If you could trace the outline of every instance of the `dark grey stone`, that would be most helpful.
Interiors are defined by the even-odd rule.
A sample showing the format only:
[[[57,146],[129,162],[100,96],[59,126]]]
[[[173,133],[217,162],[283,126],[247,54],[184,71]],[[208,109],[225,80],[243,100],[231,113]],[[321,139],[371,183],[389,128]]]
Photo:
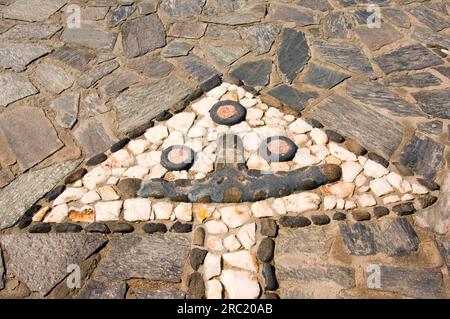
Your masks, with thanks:
[[[190,257],[189,258],[191,267],[196,271],[197,271],[199,267],[203,264],[205,258],[208,252],[207,250],[199,249],[197,248],[193,248],[190,253]]]
[[[434,178],[439,170],[444,167],[445,163],[444,152],[444,146],[434,141],[428,137],[418,132],[417,132],[405,146],[402,151],[400,157],[400,163],[411,169],[416,173],[430,179],[434,179]]]
[[[434,191],[440,190],[440,185],[433,181],[429,179],[423,178],[417,178],[417,181],[422,185],[428,188],[429,190]]]
[[[177,233],[188,233],[192,232],[192,224],[184,223],[179,222],[181,221],[177,221],[171,226],[170,231],[170,232]]]
[[[424,209],[428,207],[433,205],[439,199],[435,196],[431,195],[426,194],[428,195],[422,195],[416,198],[414,202],[414,206],[417,210]]]
[[[299,6],[282,4],[276,3],[272,3],[270,7],[268,18],[268,20],[277,21],[289,22],[293,22],[297,24],[297,26],[304,26],[309,25],[318,24],[320,17],[318,14],[305,10]]]
[[[206,0],[163,0],[160,5],[160,9],[165,13],[171,17],[188,17],[197,15],[201,13],[202,9],[205,4]]]
[[[183,38],[187,38],[196,39],[200,38],[204,35],[207,25],[206,23],[196,22],[185,22],[177,21],[172,24],[167,34],[169,36]]]
[[[450,46],[450,40],[449,38],[431,30],[429,28],[415,27],[414,32],[411,37],[416,40],[420,43],[421,43],[434,46],[435,45],[439,45],[445,48]]]
[[[135,294],[137,299],[182,299],[186,298],[183,292],[176,288],[163,288],[159,289],[151,290],[136,289],[132,289]]]
[[[355,210],[351,213],[354,220],[359,221],[367,221],[371,219],[371,216],[369,212],[362,210]]]
[[[402,47],[384,55],[374,58],[374,60],[384,72],[387,74],[398,71],[417,70],[432,66],[443,64],[443,61],[429,50],[420,44],[413,45]]]
[[[109,226],[109,227],[112,233],[120,233],[122,234],[131,233],[134,231],[134,227],[132,225],[125,223],[114,223]]]
[[[192,244],[198,246],[203,246],[204,244],[206,233],[205,234],[205,229],[201,227],[197,227],[194,232],[193,235]]]
[[[284,227],[295,228],[308,227],[311,223],[311,221],[307,218],[303,216],[282,216],[279,220],[279,224]]]
[[[449,271],[450,271],[450,241],[448,240],[439,240],[438,242],[438,246],[442,256],[443,256],[445,263]],[[0,257],[1,259],[1,255]]]
[[[188,55],[188,54],[192,49],[194,47],[192,44],[179,40],[175,40],[171,42],[162,50],[161,55],[165,57],[175,57]]]
[[[38,89],[24,76],[12,73],[5,73],[0,75],[0,106],[5,107],[14,102],[30,96],[34,95],[38,93]]]
[[[106,77],[100,82],[98,86],[100,93],[106,96],[110,97],[115,95],[125,90],[131,86],[139,82],[140,80],[139,76],[133,72],[126,71],[118,74],[116,72]]]
[[[347,23],[344,14],[341,12],[331,12],[325,19],[324,29],[324,33],[326,37],[333,38],[339,38],[344,39],[348,37],[348,32]]]
[[[165,224],[159,223],[149,223],[143,226],[144,233],[145,232],[149,234],[159,233],[163,233],[167,232],[167,228]]]
[[[238,31],[230,29],[230,28],[224,26],[210,25],[204,37],[207,38],[215,40],[232,41],[236,41],[241,40],[241,37]]]
[[[265,282],[265,289],[268,290],[276,290],[278,287],[278,283],[275,274],[275,267],[274,267],[269,263],[263,263],[262,272]]]
[[[232,75],[240,79],[243,83],[256,89],[260,89],[266,85],[269,81],[270,76],[272,69],[272,61],[269,59],[260,60],[247,62],[241,64],[235,67],[231,72]]]
[[[350,77],[347,74],[327,68],[317,64],[311,63],[308,69],[304,79],[305,82],[314,86],[326,89],[330,89]]]
[[[310,58],[310,53],[308,44],[304,33],[293,29],[286,29],[288,28],[282,30],[281,38],[281,42],[277,52],[278,58],[278,67],[280,71],[286,78],[289,83],[291,83],[299,73],[303,70],[304,66]]]
[[[86,174],[87,174],[87,169],[85,168],[80,168],[70,174],[64,179],[64,183],[67,184],[71,184],[79,180]]]
[[[379,155],[375,153],[371,152],[369,153],[368,153],[367,157],[371,160],[387,168],[388,168],[389,164],[389,161],[385,159]]]
[[[311,217],[311,221],[316,225],[325,225],[329,224],[331,220],[330,219],[327,215],[312,215]]]
[[[194,272],[189,276],[188,281],[188,290],[187,292],[186,299],[205,299],[205,283],[202,276],[199,272]]]
[[[209,43],[201,43],[201,49],[214,64],[220,69],[222,69],[236,61],[244,55],[250,51],[242,45],[238,46],[234,45],[216,45]]]
[[[57,123],[63,128],[71,129],[75,125],[78,116],[80,95],[79,93],[69,93],[58,97],[52,101],[50,105],[51,109],[55,112],[55,118]]]
[[[19,24],[14,26],[7,31],[0,35],[0,39],[15,40],[43,40],[48,39],[54,35],[58,31],[63,27],[55,24]]]
[[[247,13],[236,13],[228,15],[212,16],[202,16],[201,18],[203,22],[206,22],[216,24],[229,25],[231,26],[244,25],[253,23],[261,21],[259,17],[253,14]]]
[[[278,231],[278,227],[276,223],[273,219],[269,219],[265,218],[266,219],[260,219],[260,230],[261,235],[270,237],[274,237],[276,236]]]
[[[95,57],[92,53],[77,48],[65,47],[65,46],[55,50],[51,55],[51,57],[60,61],[78,70],[85,70],[89,62]]]
[[[122,199],[126,199],[133,198],[137,196],[137,192],[139,189],[141,185],[142,180],[141,179],[131,178],[125,178],[127,179],[122,179],[118,182],[117,187],[117,191],[119,195]]]
[[[445,66],[441,66],[439,67],[435,67],[434,69],[438,71],[441,74],[446,77],[450,79],[450,67]]]
[[[418,123],[417,126],[418,129],[423,132],[435,135],[439,135],[442,133],[443,129],[443,122],[439,120],[433,120],[433,121]]]
[[[353,13],[353,16],[358,25],[367,25],[368,23],[368,18],[372,16],[373,16],[373,12],[372,12],[363,9],[357,10]]]
[[[300,6],[306,7],[311,9],[316,10],[322,11],[324,12],[329,10],[333,8],[332,7],[329,3],[328,0],[300,0],[296,3]]]
[[[121,6],[116,9],[112,10],[111,13],[108,18],[107,23],[110,28],[114,27],[118,25],[122,22],[126,20],[128,17],[132,15],[136,8],[136,7],[132,5],[130,6]]]
[[[55,227],[55,232],[58,233],[78,233],[82,231],[82,226],[77,224],[69,223],[63,223],[59,224],[56,224]]]
[[[114,48],[117,38],[117,33],[111,32],[107,32],[93,26],[87,25],[82,25],[81,28],[65,28],[61,36],[61,40],[67,44],[77,45],[86,47],[92,49],[106,49],[111,50]]]
[[[91,233],[95,233],[108,234],[110,233],[110,229],[109,228],[106,224],[98,222],[96,222],[90,224],[84,228],[85,231]]]
[[[342,212],[337,212],[333,214],[332,219],[337,221],[341,221],[346,220],[346,214]]]
[[[285,84],[283,84],[273,88],[266,93],[273,97],[279,101],[283,104],[293,109],[298,112],[302,111],[311,101],[313,99],[318,97],[318,94],[314,92],[303,92],[295,88]]]
[[[133,60],[133,61],[130,67],[142,73],[147,76],[153,78],[158,78],[163,77],[169,74],[173,70],[173,65],[167,61],[161,59],[159,55],[155,56],[147,56]]]
[[[82,289],[78,295],[78,299],[124,299],[126,294],[127,289],[127,285],[125,283],[109,282],[101,282],[94,280],[90,280]]]
[[[0,289],[1,291],[4,287],[5,279],[5,270],[3,262],[2,252],[0,248]]]
[[[260,24],[252,26],[243,28],[241,32],[244,36],[249,39],[252,45],[252,52],[258,55],[263,54],[269,52],[272,46],[279,31],[278,27],[271,24]]]
[[[396,213],[397,215],[402,216],[406,216],[414,214],[416,211],[415,207],[414,207],[413,203],[409,202],[405,203],[401,203],[396,205],[392,207],[392,211]]]
[[[116,138],[109,125],[108,121],[105,119],[99,119],[95,118],[90,118],[80,121],[79,125],[74,129],[73,134],[75,138],[81,146],[85,152],[86,156],[92,156],[99,153],[107,150],[116,140]]]
[[[93,85],[107,75],[111,73],[118,68],[119,68],[120,64],[115,60],[107,62],[101,64],[81,75],[78,81],[80,86],[84,88],[88,88]]]
[[[437,32],[449,27],[450,27],[450,20],[448,17],[444,18],[440,16],[434,11],[424,5],[419,5],[410,9],[409,12],[416,18],[425,25],[434,31]]]
[[[186,74],[197,82],[203,91],[207,91],[215,87],[221,83],[220,75],[218,71],[213,67],[206,63],[205,60],[200,58],[194,54],[190,54],[189,56],[176,58],[176,61]]]
[[[0,241],[3,248],[7,251],[10,261],[8,268],[18,279],[24,282],[31,291],[37,291],[46,294],[56,285],[62,281],[68,274],[67,270],[67,266],[71,264],[79,264],[92,254],[106,242],[106,238],[100,235],[82,234],[49,234],[35,235],[25,234],[23,235],[5,235],[0,237]]]
[[[424,112],[433,116],[446,119],[450,119],[450,89],[448,88],[446,89],[427,91],[417,92],[412,94]]]
[[[377,218],[380,218],[385,216],[389,214],[389,209],[385,207],[379,206],[375,207],[374,207],[373,211],[373,215]]]
[[[275,242],[271,239],[267,237],[263,238],[258,247],[256,255],[259,261],[264,262],[270,262],[273,258],[274,254]]]
[[[49,233],[51,230],[52,229],[52,225],[48,223],[39,222],[39,223],[34,224],[29,227],[28,232],[32,234],[42,234]]]
[[[422,73],[418,73],[411,75],[403,75],[390,77],[384,80],[384,84],[396,87],[414,87],[421,88],[440,85],[443,82],[432,74],[428,72],[424,72]]]

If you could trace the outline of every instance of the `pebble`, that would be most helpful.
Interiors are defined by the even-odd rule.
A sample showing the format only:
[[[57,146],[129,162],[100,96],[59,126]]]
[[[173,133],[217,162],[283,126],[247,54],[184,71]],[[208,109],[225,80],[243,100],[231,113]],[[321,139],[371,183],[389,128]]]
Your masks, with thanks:
[[[141,221],[146,221],[150,219],[151,209],[151,202],[149,199],[141,198],[137,198],[135,199],[129,199],[125,200],[123,206],[124,210],[123,214],[126,221],[134,222]]]
[[[202,275],[198,272],[194,272],[189,276],[188,281],[188,289],[186,297],[188,299],[203,299],[206,297],[205,290],[205,284],[202,278]]]
[[[213,234],[218,234],[227,233],[228,231],[228,227],[221,221],[212,220],[205,223],[205,227],[208,233]]]
[[[192,221],[192,204],[190,203],[180,203],[174,210],[175,215],[177,218],[178,219],[182,221],[188,222]]]
[[[180,233],[188,233],[192,231],[192,224],[185,224],[178,221],[174,223],[170,229],[171,232]]]
[[[363,186],[366,182],[367,181],[367,177],[362,174],[360,174],[356,177],[355,182],[354,180],[356,186],[359,187]]]
[[[322,130],[318,128],[313,128],[310,133],[310,135],[315,144],[322,145],[326,144],[328,141],[328,137],[326,133]]]
[[[42,207],[32,218],[32,221],[35,222],[39,222],[43,220],[46,215],[50,210],[51,208],[47,206],[44,206],[46,207]]]
[[[87,174],[88,172],[86,168],[80,168],[71,174],[66,177],[64,181],[65,184],[71,184],[83,178],[83,176]]]
[[[357,197],[357,201],[359,206],[362,207],[366,207],[375,206],[377,203],[373,196],[369,194],[362,194]]]
[[[60,223],[62,224],[57,224],[55,227],[55,232],[58,233],[78,233],[82,231],[82,227],[81,226],[77,224],[67,223]]]
[[[325,225],[330,223],[330,218],[326,215],[312,215],[311,217],[311,221],[316,225]]]
[[[375,195],[379,197],[390,193],[394,192],[394,190],[385,178],[376,178],[378,179],[371,180],[369,183],[370,188]]]
[[[169,120],[173,115],[172,114],[172,113],[167,110],[160,112],[155,118],[156,121],[160,122]]]
[[[344,182],[337,182],[337,183],[330,185],[326,185],[322,187],[322,191],[324,195],[333,195],[339,198],[345,198],[349,197],[353,194],[355,187],[356,186],[352,183]]]
[[[389,209],[385,207],[381,206],[376,206],[378,207],[374,207],[373,211],[373,215],[378,218],[385,216],[389,214]]]
[[[190,253],[190,254],[189,258],[191,267],[195,270],[199,270],[198,269],[203,263],[208,252],[207,250],[197,248],[193,248]]]
[[[264,217],[269,217],[274,216],[275,213],[268,201],[258,201],[260,202],[256,202],[251,205],[251,210],[254,216],[259,218]]]
[[[101,199],[97,192],[95,191],[90,191],[83,195],[83,197],[79,200],[83,203],[86,204],[90,204],[95,202]]]
[[[50,232],[52,227],[51,224],[47,223],[36,223],[38,224],[31,225],[29,229],[28,228],[29,233],[48,233]]]
[[[206,247],[211,251],[217,251],[215,252],[222,251],[224,248],[223,243],[221,238],[217,236],[211,236],[213,235],[209,236],[208,235],[206,242]]]
[[[365,155],[367,152],[367,150],[358,143],[352,140],[346,140],[344,143],[345,148],[349,150],[349,151],[353,153],[357,156]]]
[[[219,280],[213,279],[206,282],[206,298],[209,299],[222,299],[222,293],[223,289],[222,285]]]
[[[258,247],[256,256],[260,262],[268,262],[272,260],[274,255],[275,242],[271,239],[267,237],[263,238]]]
[[[110,163],[112,167],[129,167],[135,164],[135,159],[126,149],[122,149],[112,154],[110,158]]]
[[[364,174],[367,176],[375,178],[379,178],[389,173],[389,171],[383,166],[371,160],[367,160],[364,165]]]
[[[235,235],[229,235],[223,240],[223,244],[226,250],[231,251],[237,251],[241,246],[240,242],[237,239]]]
[[[227,269],[222,272],[220,279],[226,290],[230,299],[254,299],[258,297],[260,293],[260,289],[256,275],[251,273],[252,272],[244,271]]]
[[[260,220],[260,231],[261,235],[271,237],[275,237],[277,234],[278,228],[276,223],[273,219],[269,219],[265,218]]]
[[[121,201],[112,201],[108,202],[98,202],[95,206],[96,217],[96,221],[112,221],[119,220],[119,217],[123,202]]]
[[[219,86],[215,88],[206,93],[207,96],[215,99],[219,99],[227,92],[227,88],[223,86]]]
[[[332,219],[337,221],[341,221],[346,219],[346,214],[342,212],[337,212],[333,214]]]
[[[224,262],[233,267],[239,268],[245,270],[256,272],[258,267],[255,258],[251,255],[249,251],[245,250],[242,250],[242,251],[226,253],[222,256]]]
[[[80,200],[88,191],[86,188],[67,188],[64,192],[55,199],[53,203],[53,206],[57,206],[68,202]]]
[[[217,99],[209,97],[208,97],[200,100],[199,101],[192,104],[192,109],[197,113],[200,115],[207,115],[211,109],[218,101]]]
[[[192,244],[198,246],[202,246],[204,245],[205,237],[205,229],[201,227],[197,227],[199,228],[196,228],[193,234]]]
[[[357,221],[366,221],[370,220],[371,216],[369,212],[361,210],[355,210],[357,211],[353,211],[352,214],[353,218]]]
[[[103,223],[95,222],[86,226],[84,229],[86,232],[95,233],[109,234],[111,232],[107,225]]]
[[[169,220],[173,210],[173,204],[172,204],[168,202],[157,202],[152,204],[153,214],[154,212],[155,218],[155,219],[160,220]]]
[[[167,228],[165,224],[159,223],[147,223],[149,224],[145,224],[142,229],[143,229],[144,232],[149,234],[160,233],[165,233],[167,232]]]
[[[138,155],[142,154],[143,153],[149,148],[150,144],[147,140],[141,139],[137,139],[139,140],[133,140],[128,143],[128,148],[133,154]]]
[[[314,128],[302,119],[298,119],[289,125],[288,130],[298,134],[303,134],[309,132]]]
[[[98,193],[99,191],[100,196],[103,201],[107,201],[116,200],[120,198],[117,194],[113,187],[109,186],[104,186],[100,188],[99,187]]]
[[[274,267],[269,263],[263,263],[262,270],[262,274],[264,278],[265,285],[265,289],[268,290],[274,290],[278,289],[278,283],[275,274],[275,267]],[[272,299],[270,298],[265,298],[268,299]],[[279,298],[274,298],[277,299]]]
[[[58,206],[53,207],[51,211],[47,214],[44,220],[45,223],[61,223],[67,218],[69,211],[67,204],[63,204]]]
[[[217,254],[212,253],[208,253],[205,258],[203,263],[204,267],[203,274],[203,279],[208,280],[221,274],[221,256]]]
[[[291,195],[283,198],[287,212],[292,213],[299,213],[310,210],[314,210],[318,209],[321,202],[320,196],[314,193],[309,193],[305,192]]]
[[[401,189],[403,179],[399,174],[392,172],[386,176],[387,181],[395,188],[399,190]]]
[[[112,233],[131,233],[134,231],[134,227],[131,225],[127,223],[119,222],[121,223],[114,223],[109,226],[110,229]]]
[[[303,216],[282,216],[279,221],[279,224],[284,227],[295,228],[305,227],[311,225],[311,221],[307,218]]]
[[[239,240],[243,247],[247,248],[245,249],[250,249],[256,242],[256,225],[255,223],[251,223],[243,226],[240,228],[236,235],[237,239]]]
[[[243,205],[237,205],[239,206],[234,206],[224,207],[218,210],[221,213],[222,219],[228,227],[232,228],[236,228],[243,225],[249,220],[251,215],[250,210],[247,206]]]
[[[180,131],[182,133],[186,134],[192,126],[196,117],[196,114],[192,112],[182,112],[175,115],[165,123],[169,129]]]
[[[422,178],[417,178],[417,181],[422,185],[427,188],[431,191],[436,191],[440,189],[440,186],[438,184],[431,180]]]
[[[389,162],[382,157],[374,153],[369,152],[367,155],[369,159],[385,167],[386,169],[389,165]]]
[[[436,196],[430,195],[422,195],[415,199],[414,204],[414,206],[418,209],[424,209],[432,205],[436,202],[438,198]]]
[[[413,183],[411,184],[412,188],[412,193],[415,194],[427,194],[429,192],[427,188],[424,186],[420,184],[416,183]]]
[[[325,196],[323,200],[323,209],[326,210],[331,210],[335,208],[337,204],[337,201],[335,197],[333,196]]]
[[[118,151],[125,147],[130,141],[130,139],[129,138],[125,138],[120,140],[119,141],[112,145],[110,149],[111,153],[117,152]]]
[[[120,197],[123,199],[133,198],[137,196],[137,192],[139,189],[141,185],[142,180],[141,179],[131,178],[125,178],[127,179],[122,179],[118,182],[117,186],[117,190]]]
[[[49,202],[54,200],[63,193],[66,188],[66,186],[64,185],[59,185],[54,188],[49,192],[46,194],[44,198]]]
[[[87,166],[93,166],[98,165],[106,161],[108,158],[104,153],[100,153],[90,158],[86,163]]]
[[[387,196],[383,198],[383,202],[384,204],[388,204],[395,203],[400,201],[400,197],[397,195],[389,195],[391,196]]]
[[[335,131],[331,130],[325,130],[325,132],[327,135],[329,140],[333,142],[339,143],[343,143],[345,140],[345,138],[340,134]]]
[[[403,203],[396,205],[392,207],[392,210],[400,216],[404,216],[413,214],[415,213],[415,209],[413,203],[409,202],[410,203]]]
[[[157,125],[153,127],[147,130],[147,131],[144,135],[147,140],[151,143],[158,146],[162,143],[163,139],[168,138],[169,134],[167,127],[163,125]]]
[[[330,151],[331,154],[336,157],[343,161],[347,161],[356,162],[357,158],[355,154],[349,151],[343,147],[333,142],[328,144]]]
[[[99,184],[105,183],[107,180],[111,175],[111,170],[108,168],[101,166],[97,166],[83,177],[83,185],[89,189],[90,190],[95,190]]]
[[[354,161],[346,161],[341,165],[342,173],[342,180],[345,182],[353,182],[357,177],[362,170],[362,166],[358,163]]]

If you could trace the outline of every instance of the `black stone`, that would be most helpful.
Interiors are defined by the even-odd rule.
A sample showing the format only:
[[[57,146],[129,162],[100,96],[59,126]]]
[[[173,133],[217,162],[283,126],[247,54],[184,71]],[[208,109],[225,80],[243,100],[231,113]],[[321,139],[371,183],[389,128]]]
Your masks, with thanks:
[[[280,299],[279,295],[275,293],[266,293],[265,292],[264,297],[263,299],[274,300]]]
[[[80,168],[66,177],[64,181],[65,185],[74,183],[82,178],[88,172],[86,168]]]
[[[102,163],[107,160],[107,156],[104,153],[100,153],[90,158],[86,163],[87,166],[94,166]]]
[[[134,227],[132,225],[125,223],[114,223],[110,225],[109,226],[109,227],[112,233],[131,233],[134,231]]]
[[[35,214],[43,207],[40,205],[35,204],[29,208],[19,220],[17,225],[19,229],[22,229],[27,227],[32,223],[32,219]]]
[[[223,125],[231,126],[239,123],[245,120],[247,112],[246,108],[244,108],[240,103],[233,101],[229,100],[225,100],[217,103],[211,108],[210,113],[211,118],[215,123]],[[234,107],[237,114],[234,115],[228,118],[221,117],[218,113],[219,109],[225,105],[230,105]]]
[[[330,218],[326,215],[314,215],[310,217],[312,218],[311,219],[313,223],[313,224],[318,225],[325,225],[330,223]]]
[[[204,299],[206,298],[205,293],[205,284],[202,275],[198,272],[194,272],[189,276],[188,281],[188,289],[186,297],[186,299]]]
[[[159,122],[166,121],[172,117],[173,116],[172,113],[166,110],[158,114],[155,118],[155,120]]]
[[[81,226],[77,224],[67,223],[62,223],[60,224],[56,224],[55,229],[56,232],[59,233],[78,233],[82,231],[82,227]]]
[[[279,224],[284,227],[294,228],[305,227],[311,225],[311,221],[307,218],[303,216],[282,216],[279,220]]]
[[[167,232],[167,228],[165,224],[159,223],[148,223],[143,226],[143,228],[144,232],[149,234],[158,233],[163,233]]]
[[[368,154],[368,158],[373,161],[385,167],[386,169],[389,165],[389,161],[380,156],[375,153],[369,152]]]
[[[261,235],[271,237],[276,237],[278,229],[278,227],[276,223],[273,219],[261,219],[260,222],[260,231]]]
[[[346,214],[342,212],[337,212],[333,214],[332,219],[337,221],[341,221],[346,220]]]
[[[240,86],[242,85],[242,81],[238,78],[229,73],[224,73],[222,77],[224,83],[225,82],[231,84],[238,85],[236,86]]]
[[[103,223],[99,222],[95,222],[90,224],[84,228],[85,231],[91,233],[95,233],[108,234],[111,232],[107,225]]]
[[[29,233],[46,233],[50,232],[52,227],[51,224],[47,223],[38,223],[33,225],[28,229]]]
[[[185,224],[178,221],[174,223],[170,229],[170,232],[181,233],[188,233],[192,231],[192,224]]]
[[[277,279],[275,273],[275,268],[269,263],[263,263],[262,272],[263,278],[264,276],[265,285],[265,289],[268,290],[275,290],[279,287]]]
[[[110,151],[113,153],[118,151],[125,147],[130,141],[130,138],[123,138],[111,146]],[[144,130],[144,132],[143,135],[145,132]]]
[[[298,112],[303,111],[310,102],[314,98],[318,97],[318,94],[314,92],[301,91],[295,88],[285,84],[283,84],[273,88],[266,93],[278,100],[282,104],[289,107]]]
[[[206,234],[205,233],[205,229],[201,227],[199,227],[195,229],[193,236],[192,244],[195,245],[199,246],[203,246]]]
[[[436,191],[440,189],[440,185],[435,182],[429,179],[421,178],[417,178],[417,181],[422,185],[429,189],[431,191]]]
[[[286,78],[289,83],[293,81],[299,72],[300,73],[310,58],[310,53],[308,44],[304,32],[286,28],[282,30],[281,37],[281,43],[277,52],[278,60],[278,67],[280,71]]]
[[[389,209],[385,207],[380,206],[373,208],[373,215],[378,218],[385,216],[389,214]]]
[[[360,210],[355,210],[357,211],[353,211],[352,214],[353,218],[357,221],[367,221],[371,219],[371,216],[369,212],[364,211]]]
[[[432,121],[420,123],[417,124],[417,128],[421,131],[427,133],[436,135],[440,135],[442,133],[443,129],[443,122],[439,120],[435,120],[433,121]]]
[[[57,197],[63,193],[66,188],[66,186],[64,185],[59,185],[54,188],[49,192],[45,195],[44,199],[45,199],[50,202],[57,198]]]
[[[142,180],[140,179],[133,178],[129,178],[127,179],[123,179],[118,182],[117,187],[118,195],[123,199],[133,198],[137,197],[137,193],[141,185]]]
[[[205,258],[208,253],[208,251],[206,250],[195,248],[191,250],[189,259],[191,267],[196,271],[197,271],[201,264],[202,265],[203,263]]]
[[[275,242],[271,239],[266,237],[267,238],[263,238],[257,250],[257,254],[256,255],[259,261],[264,262],[268,262],[272,260],[274,255]]]
[[[190,148],[186,146],[182,145],[173,145],[163,150],[161,157],[161,165],[164,167],[169,171],[178,171],[189,170],[192,166],[194,162],[195,154],[195,152]],[[175,163],[170,161],[169,157],[171,152],[177,150],[183,150],[187,153],[187,157],[186,160],[180,163]]]
[[[271,162],[284,162],[291,161],[295,156],[298,149],[296,145],[292,140],[285,136],[273,136],[266,139],[261,145],[260,150],[260,154],[266,161]],[[269,150],[268,145],[277,141],[285,142],[289,146],[288,151],[284,153],[274,153]]]
[[[345,140],[345,138],[340,134],[335,131],[331,130],[325,130],[325,131],[327,135],[329,140],[338,143],[343,143]]]
[[[305,82],[314,86],[326,89],[330,89],[337,85],[349,77],[349,76],[343,73],[315,64],[310,64],[310,65],[304,79]]]
[[[149,126],[148,124],[144,124],[134,129],[127,134],[127,135],[130,140],[133,139],[137,138],[145,134]],[[154,122],[149,122],[152,123]]]
[[[322,123],[319,121],[315,119],[311,118],[307,118],[304,120],[314,128],[322,128],[324,127]]]
[[[410,202],[408,203],[404,203],[398,204],[392,207],[392,210],[400,216],[404,216],[414,214],[416,210],[415,209],[412,202],[411,204]]]
[[[438,198],[436,196],[430,195],[423,195],[416,198],[415,203],[416,208],[419,209],[424,209],[432,205],[436,202]]]
[[[339,223],[339,228],[345,244],[351,255],[363,256],[376,254],[376,245],[373,232],[365,224],[361,223],[357,223],[350,225],[346,223]]]
[[[272,62],[269,58],[264,60],[261,60],[246,62],[239,65],[231,72],[231,74],[241,80],[243,83],[256,89],[260,89],[269,83],[269,79],[272,69]]]

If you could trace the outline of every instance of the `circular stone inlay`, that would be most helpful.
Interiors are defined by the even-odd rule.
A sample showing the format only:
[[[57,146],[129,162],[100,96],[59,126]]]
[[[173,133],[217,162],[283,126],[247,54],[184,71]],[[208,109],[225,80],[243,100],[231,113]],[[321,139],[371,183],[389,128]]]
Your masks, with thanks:
[[[247,111],[240,103],[230,100],[224,100],[226,101],[221,101],[217,103],[212,107],[210,111],[210,115],[213,121],[218,124],[223,125],[231,126],[239,123],[245,120]]]
[[[178,171],[187,170],[191,168],[194,162],[195,152],[190,148],[186,146],[182,145],[174,145],[169,147],[162,152],[161,159],[161,165],[165,167],[168,171]]]
[[[297,147],[294,142],[290,139],[284,136],[274,136],[268,138],[262,143],[260,151],[263,158],[269,162],[284,162],[292,160],[294,158],[297,151]]]

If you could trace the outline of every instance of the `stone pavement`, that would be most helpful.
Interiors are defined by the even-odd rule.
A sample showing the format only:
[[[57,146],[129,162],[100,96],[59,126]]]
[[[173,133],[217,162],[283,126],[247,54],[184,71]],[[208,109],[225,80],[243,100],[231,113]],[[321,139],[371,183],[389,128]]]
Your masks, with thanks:
[[[0,283],[0,298],[445,298],[450,297],[450,174],[448,169],[450,136],[450,5],[446,1],[382,0],[298,0],[294,1],[144,0],[0,0]],[[81,267],[80,288],[68,288],[67,279],[74,278],[69,265]],[[272,153],[292,153],[292,157],[279,162],[260,153],[263,146]],[[373,2],[381,16],[379,28],[367,6]],[[222,148],[224,134],[235,141],[231,148]],[[281,144],[274,144],[273,137],[283,137]],[[219,117],[234,122],[223,126]]]

